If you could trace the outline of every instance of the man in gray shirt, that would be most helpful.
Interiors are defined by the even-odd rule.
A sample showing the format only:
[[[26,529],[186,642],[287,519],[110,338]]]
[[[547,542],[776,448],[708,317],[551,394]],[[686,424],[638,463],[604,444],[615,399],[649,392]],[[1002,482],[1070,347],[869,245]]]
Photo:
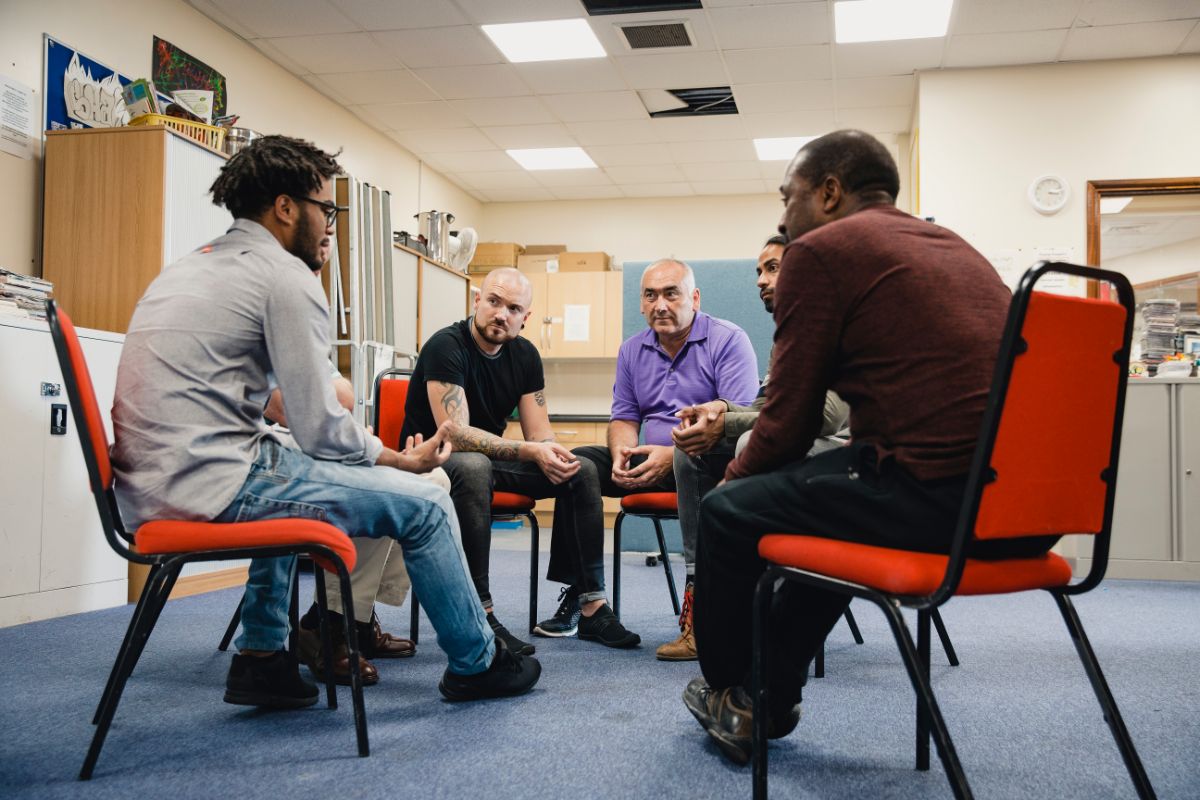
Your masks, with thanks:
[[[531,688],[541,673],[537,660],[513,654],[496,641],[475,598],[456,540],[457,521],[447,492],[415,475],[443,464],[450,453],[444,430],[399,452],[384,447],[338,404],[327,372],[329,305],[316,276],[336,218],[332,179],[340,169],[334,157],[301,140],[269,135],[253,143],[227,163],[211,189],[215,203],[227,207],[236,221],[223,236],[169,266],[151,284],[135,310],[121,355],[113,412],[116,491],[123,518],[132,529],[157,518],[228,522],[298,517],[326,520],[351,536],[391,537],[401,545],[411,578],[450,661],[438,688],[451,701],[519,694]],[[242,609],[242,632],[227,681],[227,703],[292,708],[315,704],[318,689],[300,676],[295,656],[285,651],[291,558],[253,560]],[[264,422],[263,409],[271,389],[268,373],[274,373],[297,449],[284,446]]]

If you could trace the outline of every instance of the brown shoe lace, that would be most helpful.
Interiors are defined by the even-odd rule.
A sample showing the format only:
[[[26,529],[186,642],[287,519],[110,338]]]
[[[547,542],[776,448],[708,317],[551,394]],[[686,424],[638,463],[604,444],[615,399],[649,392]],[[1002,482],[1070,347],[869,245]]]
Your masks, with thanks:
[[[692,614],[694,590],[690,583],[685,590],[682,608],[679,620],[680,634],[685,636],[691,633],[693,625],[693,614]]]

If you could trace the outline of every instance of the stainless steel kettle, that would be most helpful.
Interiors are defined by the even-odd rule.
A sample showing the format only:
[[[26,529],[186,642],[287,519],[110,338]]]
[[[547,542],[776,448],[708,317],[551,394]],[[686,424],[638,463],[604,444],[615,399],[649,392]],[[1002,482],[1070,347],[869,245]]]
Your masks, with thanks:
[[[450,254],[448,249],[449,231],[449,225],[454,221],[455,217],[452,213],[432,210],[427,212],[421,212],[413,216],[419,221],[419,232],[425,238],[428,255],[431,259],[444,263],[448,261]]]

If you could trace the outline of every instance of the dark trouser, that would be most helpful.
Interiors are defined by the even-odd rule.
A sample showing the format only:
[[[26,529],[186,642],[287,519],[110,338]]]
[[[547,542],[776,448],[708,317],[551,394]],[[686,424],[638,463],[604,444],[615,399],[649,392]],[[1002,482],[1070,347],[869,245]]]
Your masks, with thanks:
[[[853,444],[787,465],[777,471],[730,482],[708,494],[702,501],[694,613],[695,636],[701,669],[708,684],[719,689],[737,685],[749,687],[752,639],[752,603],[756,584],[767,563],[757,553],[758,540],[767,533],[794,533],[915,551],[948,553],[965,489],[965,477],[921,482],[889,459],[878,465],[873,445]],[[799,702],[811,659],[850,602],[850,596],[787,582],[775,594],[771,612],[768,698],[772,708],[783,710]],[[1031,555],[1047,551],[1059,537],[1039,537],[982,543],[972,554],[979,557]]]
[[[553,555],[548,576],[550,580],[576,583],[583,592],[602,598],[604,590],[603,552],[603,513],[600,496],[595,489],[594,466],[586,462],[570,481],[558,485],[551,483],[537,465],[531,462],[494,461],[480,453],[454,452],[443,466],[451,481],[450,495],[460,524],[463,548],[472,580],[483,605],[489,609],[492,605],[489,582],[491,531],[491,499],[493,490],[523,494],[537,499],[556,497],[551,552],[560,552],[559,573],[568,568],[573,581],[566,581],[557,576]]]

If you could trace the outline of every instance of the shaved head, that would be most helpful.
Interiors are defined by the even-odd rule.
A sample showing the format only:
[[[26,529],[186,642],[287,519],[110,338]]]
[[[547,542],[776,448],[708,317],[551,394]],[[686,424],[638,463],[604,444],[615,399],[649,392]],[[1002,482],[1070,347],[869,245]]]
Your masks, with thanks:
[[[491,271],[485,277],[481,285],[481,294],[501,286],[505,287],[512,296],[524,299],[522,305],[528,308],[532,298],[532,286],[526,275],[515,268],[507,267]]]
[[[473,334],[477,343],[489,353],[495,353],[505,344],[518,336],[530,314],[530,307],[532,300],[532,285],[524,274],[513,268],[501,268],[489,272],[484,278],[474,304]]]

